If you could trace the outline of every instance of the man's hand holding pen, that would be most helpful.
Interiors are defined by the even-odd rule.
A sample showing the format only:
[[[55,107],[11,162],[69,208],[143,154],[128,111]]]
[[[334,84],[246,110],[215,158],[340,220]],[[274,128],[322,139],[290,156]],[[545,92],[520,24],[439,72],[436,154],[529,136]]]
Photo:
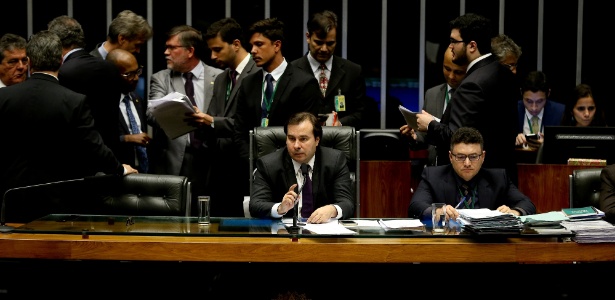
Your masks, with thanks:
[[[446,208],[446,220],[447,220],[451,219],[456,221],[459,216],[457,209],[460,205],[459,203],[456,207],[454,207],[451,205],[446,205],[445,210]],[[460,203],[461,203],[464,201],[462,200]]]
[[[294,184],[292,185],[291,185],[288,191],[284,196],[281,203],[277,208],[278,214],[282,215],[286,214],[289,210],[293,208],[296,203],[298,199],[298,195],[294,190],[297,186],[299,184]]]

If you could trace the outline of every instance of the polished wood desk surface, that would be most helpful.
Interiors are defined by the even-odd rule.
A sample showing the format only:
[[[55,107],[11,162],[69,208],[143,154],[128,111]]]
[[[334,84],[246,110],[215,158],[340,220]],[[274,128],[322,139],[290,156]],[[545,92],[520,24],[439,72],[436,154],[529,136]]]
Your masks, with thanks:
[[[116,233],[102,234],[50,233],[53,231],[36,233],[32,230],[24,229],[34,223],[29,223],[12,232],[0,234],[0,257],[15,259],[106,260],[135,261],[191,261],[214,262],[279,262],[396,263],[468,263],[475,262],[512,263],[557,263],[615,261],[615,247],[611,244],[578,244],[558,237],[533,235],[481,236],[462,235],[451,236],[411,235],[399,235],[379,237],[375,235],[341,236],[304,235],[300,236],[284,234],[218,235],[205,233],[201,235],[163,235],[147,233],[120,234]],[[209,230],[216,231],[220,224],[212,223]],[[118,222],[111,226],[127,226]],[[98,223],[93,226],[103,225]]]

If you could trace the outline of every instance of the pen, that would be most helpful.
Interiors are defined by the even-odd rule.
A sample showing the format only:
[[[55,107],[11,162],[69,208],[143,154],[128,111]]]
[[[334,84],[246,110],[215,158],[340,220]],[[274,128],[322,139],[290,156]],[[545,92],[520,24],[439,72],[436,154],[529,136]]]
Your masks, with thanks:
[[[464,197],[460,200],[460,201],[455,207],[455,209],[459,208],[460,205],[466,201],[467,197],[468,196]]]

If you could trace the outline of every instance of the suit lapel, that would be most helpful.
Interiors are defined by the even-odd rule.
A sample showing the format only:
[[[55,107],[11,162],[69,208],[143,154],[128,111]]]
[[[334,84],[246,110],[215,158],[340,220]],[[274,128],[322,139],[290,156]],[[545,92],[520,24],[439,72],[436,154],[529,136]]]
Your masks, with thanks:
[[[332,68],[331,73],[328,84],[325,97],[329,96],[332,92],[335,95],[337,95],[338,86],[342,79],[345,75],[345,71],[343,69],[343,63],[338,57],[334,56],[332,62]]]
[[[290,80],[292,76],[292,65],[289,63],[286,68],[282,75],[278,80],[278,82],[274,90],[274,100],[271,107],[270,112],[270,116],[274,114],[282,96],[284,94],[285,90],[289,85]]]

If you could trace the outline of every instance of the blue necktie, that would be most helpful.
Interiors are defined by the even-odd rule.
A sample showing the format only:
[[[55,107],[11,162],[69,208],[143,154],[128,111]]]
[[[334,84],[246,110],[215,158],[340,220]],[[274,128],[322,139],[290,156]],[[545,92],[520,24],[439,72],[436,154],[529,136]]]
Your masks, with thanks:
[[[147,152],[145,147],[138,144],[135,148],[139,165],[138,170],[142,173],[148,173],[148,161]],[[136,134],[141,133],[141,131],[137,123],[130,104],[130,97],[126,96],[122,99],[126,106],[126,110],[128,117],[132,134]]]
[[[265,93],[264,98],[262,102],[262,118],[267,118],[269,113],[267,107],[268,107],[267,103],[272,103],[273,99],[272,100],[274,87],[273,80],[273,78],[271,74],[267,74],[265,77],[266,83]]]
[[[309,175],[309,170],[311,169],[308,165],[308,172],[307,176],[305,180],[305,184],[302,188],[302,192],[301,194],[302,200],[301,217],[304,218],[309,218],[312,213],[313,213],[314,209],[313,201],[312,186],[312,181]]]

